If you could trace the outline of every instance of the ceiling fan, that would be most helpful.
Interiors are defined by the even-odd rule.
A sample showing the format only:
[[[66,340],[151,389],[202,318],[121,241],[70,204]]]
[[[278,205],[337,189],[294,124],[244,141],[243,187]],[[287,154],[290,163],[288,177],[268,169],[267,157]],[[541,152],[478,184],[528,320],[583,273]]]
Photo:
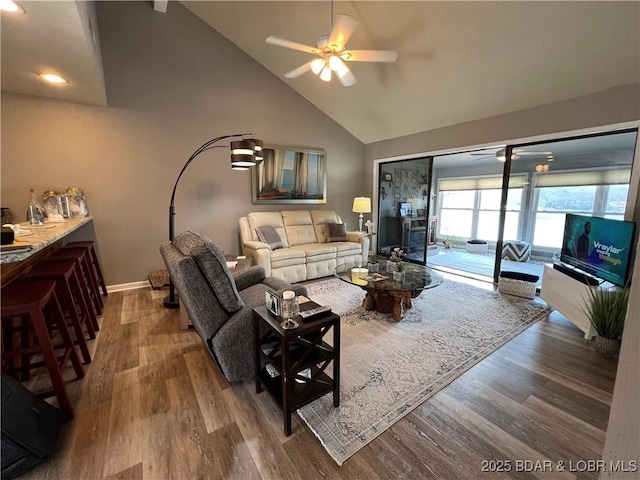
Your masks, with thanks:
[[[523,149],[515,148],[512,151],[511,159],[516,160],[523,156],[546,156],[548,161],[554,161],[553,153],[549,151],[527,151]],[[506,153],[504,148],[495,151],[495,158],[503,162],[506,160]],[[470,156],[480,156],[486,158],[492,158],[494,155],[487,155],[487,153],[471,153]],[[475,160],[480,160],[483,158],[479,158]]]
[[[335,23],[331,29],[331,33],[323,36],[318,39],[314,47],[272,36],[265,39],[268,44],[292,49],[316,55],[318,57],[283,75],[287,78],[296,78],[310,71],[319,76],[324,81],[330,81],[334,73],[343,86],[351,86],[357,82],[356,78],[344,62],[381,62],[394,63],[398,57],[397,52],[385,50],[347,50],[346,45],[359,23],[356,19],[344,14],[339,14]]]

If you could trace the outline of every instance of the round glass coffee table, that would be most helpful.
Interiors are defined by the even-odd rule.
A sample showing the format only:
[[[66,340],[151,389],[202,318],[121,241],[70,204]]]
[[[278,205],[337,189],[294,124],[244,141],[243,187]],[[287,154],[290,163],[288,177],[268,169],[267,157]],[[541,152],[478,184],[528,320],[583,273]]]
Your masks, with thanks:
[[[370,273],[364,269],[354,269],[334,274],[342,281],[358,286],[367,292],[361,307],[368,311],[377,311],[383,313],[391,313],[395,322],[400,321],[403,315],[404,310],[412,307],[412,299],[418,297],[423,290],[436,287],[442,284],[443,280],[442,276],[432,269],[416,264],[407,263],[403,281],[394,281],[391,272],[383,272],[376,274]]]

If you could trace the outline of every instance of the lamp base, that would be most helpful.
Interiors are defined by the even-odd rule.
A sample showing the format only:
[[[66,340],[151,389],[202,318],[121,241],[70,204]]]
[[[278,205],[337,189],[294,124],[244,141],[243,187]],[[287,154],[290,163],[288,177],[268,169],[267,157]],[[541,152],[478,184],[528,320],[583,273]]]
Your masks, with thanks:
[[[175,295],[173,300],[171,299],[171,295],[169,295],[164,298],[163,302],[163,306],[166,308],[171,309],[175,309],[179,308],[180,304],[179,303],[179,299],[178,295]]]

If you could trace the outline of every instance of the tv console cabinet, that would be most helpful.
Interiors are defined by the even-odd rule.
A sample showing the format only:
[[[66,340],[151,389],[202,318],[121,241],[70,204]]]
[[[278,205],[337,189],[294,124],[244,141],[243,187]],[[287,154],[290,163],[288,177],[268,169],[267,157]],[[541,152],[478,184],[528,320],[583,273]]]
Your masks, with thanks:
[[[552,265],[546,264],[544,268],[542,285],[540,293],[540,297],[547,302],[550,307],[556,310],[580,329],[584,334],[585,339],[592,339],[596,333],[584,311],[583,307],[589,296],[588,289],[600,288],[597,286],[589,286],[559,271],[554,269]]]

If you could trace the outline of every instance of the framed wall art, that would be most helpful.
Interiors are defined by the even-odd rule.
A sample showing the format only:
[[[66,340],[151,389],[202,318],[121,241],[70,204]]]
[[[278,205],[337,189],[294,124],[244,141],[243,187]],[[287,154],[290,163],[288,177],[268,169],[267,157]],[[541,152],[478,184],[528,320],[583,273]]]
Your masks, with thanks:
[[[264,161],[252,170],[252,196],[253,204],[322,204],[326,203],[326,153],[323,149],[283,146],[265,146],[264,151]]]

